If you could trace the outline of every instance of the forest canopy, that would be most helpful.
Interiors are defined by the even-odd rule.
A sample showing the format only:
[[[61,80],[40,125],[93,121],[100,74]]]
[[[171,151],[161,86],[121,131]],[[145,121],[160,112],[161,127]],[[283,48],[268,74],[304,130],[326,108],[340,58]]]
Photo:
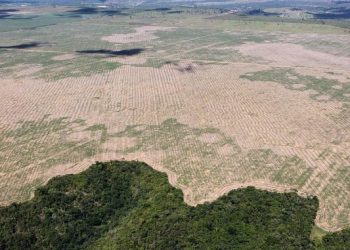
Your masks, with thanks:
[[[316,197],[304,198],[294,193],[275,193],[258,190],[252,187],[232,191],[214,202],[193,207],[184,203],[182,191],[171,186],[165,174],[156,171],[144,163],[139,162],[114,161],[105,163],[98,162],[82,173],[54,178],[36,191],[33,200],[0,208],[0,249],[190,249],[316,249],[310,237],[319,203]],[[316,247],[322,249],[345,249],[350,240],[349,231],[331,234],[324,237],[323,244]]]

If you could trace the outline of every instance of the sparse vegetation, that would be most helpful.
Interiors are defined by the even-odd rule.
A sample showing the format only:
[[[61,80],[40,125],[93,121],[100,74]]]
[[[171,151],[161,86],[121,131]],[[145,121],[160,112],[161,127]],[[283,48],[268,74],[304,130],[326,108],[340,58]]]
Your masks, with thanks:
[[[216,196],[212,191],[235,182],[244,183],[254,183],[262,178],[269,179],[272,183],[281,184],[287,184],[298,188],[302,187],[312,174],[313,170],[307,166],[303,160],[296,156],[292,157],[285,157],[279,156],[270,150],[250,150],[246,151],[242,150],[235,140],[225,135],[219,130],[215,128],[192,128],[180,123],[174,119],[168,119],[158,126],[157,125],[149,126],[136,125],[127,127],[125,130],[110,136],[122,138],[127,137],[136,139],[134,144],[120,151],[120,154],[125,155],[130,153],[151,151],[156,152],[160,151],[164,152],[163,164],[170,170],[176,174],[178,178],[177,184],[191,189],[191,197],[186,197],[191,203],[195,203],[199,201],[207,199],[212,195]],[[203,183],[208,183],[210,179],[211,185],[203,186]],[[201,175],[195,174],[200,171]]]
[[[5,189],[9,188],[9,192],[3,192],[0,196],[2,200],[19,201],[29,199],[35,188],[47,181],[50,176],[49,172],[56,167],[69,163],[73,164],[84,159],[96,155],[101,144],[107,140],[107,134],[104,125],[99,124],[91,126],[85,129],[88,133],[81,133],[86,126],[84,120],[74,120],[67,118],[51,118],[45,115],[41,120],[20,122],[15,129],[7,129],[4,133],[0,134],[0,160],[7,164],[1,168],[1,172],[11,175],[16,170],[16,174],[9,180],[6,176],[0,176],[1,181],[0,188]],[[43,175],[43,171],[48,173]],[[27,181],[23,182],[24,177]],[[13,151],[14,147],[17,150]],[[98,134],[94,133],[101,132]]]
[[[304,91],[309,90],[313,90],[317,92],[317,94],[311,94],[310,97],[316,100],[321,100],[317,98],[323,95],[330,98],[325,100],[334,100],[346,102],[350,102],[350,83],[340,83],[339,81],[322,77],[323,78],[318,78],[313,76],[307,75],[298,74],[295,70],[291,69],[280,68],[276,68],[272,70],[261,71],[247,73],[240,77],[254,81],[264,81],[277,82],[282,84],[288,88],[294,90]]]

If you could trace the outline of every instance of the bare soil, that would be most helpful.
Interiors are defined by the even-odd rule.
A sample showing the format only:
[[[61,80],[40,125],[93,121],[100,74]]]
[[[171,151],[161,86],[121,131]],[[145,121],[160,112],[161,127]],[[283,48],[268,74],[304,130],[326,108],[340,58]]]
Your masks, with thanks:
[[[133,33],[121,34],[117,34],[109,36],[102,37],[101,39],[108,42],[115,43],[125,44],[128,43],[139,42],[152,40],[159,38],[154,34],[158,31],[167,31],[173,29],[172,27],[152,26],[141,26],[143,27],[139,27],[135,28],[135,32]]]
[[[288,43],[266,43],[262,44],[245,44],[238,47],[239,51],[245,55],[254,56],[258,56],[271,61],[277,65],[281,65],[289,67],[296,67],[300,66],[309,67],[319,67],[331,69],[337,68],[345,70],[350,68],[350,58],[348,57],[335,56],[330,54],[311,50],[305,48],[301,45],[294,44]]]

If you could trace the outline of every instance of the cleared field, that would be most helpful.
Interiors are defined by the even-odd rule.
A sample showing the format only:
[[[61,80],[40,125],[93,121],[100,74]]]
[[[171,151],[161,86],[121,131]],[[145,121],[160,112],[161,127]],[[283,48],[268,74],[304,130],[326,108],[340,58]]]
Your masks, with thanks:
[[[304,195],[317,195],[320,200],[320,209],[317,216],[317,225],[324,229],[334,231],[350,226],[350,85],[349,58],[350,38],[346,29],[332,26],[308,23],[278,25],[274,22],[235,20],[208,18],[218,14],[184,10],[174,13],[133,11],[125,10],[106,14],[103,10],[87,14],[79,10],[67,8],[54,12],[49,9],[42,13],[33,13],[0,20],[0,190],[0,204],[29,199],[34,189],[56,175],[80,172],[96,161],[119,159],[141,160],[167,173],[172,184],[184,190],[186,202],[192,205],[215,199],[232,189],[252,185],[258,188],[283,192],[294,189]],[[338,43],[345,45],[340,50]],[[320,46],[313,46],[316,40]]]

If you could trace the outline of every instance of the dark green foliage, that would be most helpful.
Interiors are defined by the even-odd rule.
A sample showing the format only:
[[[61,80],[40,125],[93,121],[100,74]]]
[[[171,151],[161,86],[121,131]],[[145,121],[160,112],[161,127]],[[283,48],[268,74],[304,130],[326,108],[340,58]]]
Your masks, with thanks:
[[[312,249],[313,245],[309,237],[318,206],[317,198],[303,198],[294,193],[279,194],[256,190],[252,187],[233,191],[214,202],[192,207],[183,202],[183,195],[181,191],[170,186],[164,173],[156,172],[144,163],[115,161],[107,163],[97,163],[81,174],[54,178],[45,186],[38,189],[33,200],[20,204],[15,204],[0,209],[0,249],[79,249],[92,248],[101,249],[105,248],[120,249],[262,249]]]
[[[211,204],[200,205],[196,207],[180,206],[162,207],[164,204],[158,204],[153,211],[138,210],[132,217],[127,219],[127,224],[132,226],[132,228],[121,226],[112,236],[108,236],[95,245],[97,250],[111,245],[113,249],[149,249],[156,245],[158,249],[311,249],[312,245],[308,237],[310,233],[318,203],[316,199],[303,199],[294,194],[274,194],[250,188],[235,191]],[[141,223],[138,218],[146,218]]]
[[[332,250],[349,250],[350,248],[350,229],[345,229],[345,230],[338,232],[326,235],[323,239],[323,248],[321,249]]]
[[[21,249],[42,249],[46,248],[63,249],[76,249],[85,247],[117,222],[120,217],[125,215],[127,211],[136,206],[142,196],[146,193],[147,187],[139,187],[137,183],[133,183],[136,176],[147,178],[147,172],[144,166],[139,168],[135,168],[136,163],[126,164],[119,163],[122,167],[115,167],[111,164],[103,164],[97,163],[87,171],[79,175],[69,175],[52,179],[47,186],[38,189],[33,200],[19,205],[15,204],[0,210],[0,223],[1,233],[0,248]],[[132,193],[131,188],[138,188],[139,193]],[[148,175],[152,175],[147,168]]]

